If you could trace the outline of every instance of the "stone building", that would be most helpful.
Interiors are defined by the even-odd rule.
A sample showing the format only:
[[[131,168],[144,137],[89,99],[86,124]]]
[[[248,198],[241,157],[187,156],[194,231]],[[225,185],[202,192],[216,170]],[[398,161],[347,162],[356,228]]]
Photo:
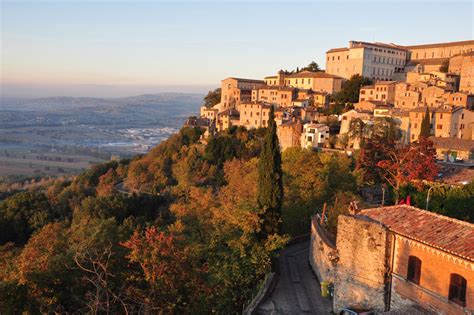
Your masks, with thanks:
[[[322,91],[317,91],[312,93],[313,99],[313,107],[320,108],[328,108],[330,101],[330,94],[326,92]]]
[[[326,73],[321,71],[317,72],[305,71],[301,71],[301,72],[285,76],[285,85],[288,86],[295,87],[299,89],[303,89],[315,91],[326,92],[332,94],[336,93],[340,91],[342,87],[343,78],[339,76]]]
[[[232,127],[233,126],[239,126],[240,124],[240,114],[237,110],[233,109],[228,109],[218,114],[217,117],[216,127],[219,132],[222,131],[226,130]]]
[[[396,81],[379,81],[374,84],[362,87],[361,87],[359,95],[359,102],[368,101],[378,101],[390,104],[393,104],[395,99],[395,91]]]
[[[408,111],[396,108],[395,108],[391,110],[390,116],[397,124],[401,132],[401,137],[400,142],[404,144],[406,144],[410,143],[411,125],[410,120],[410,116]]]
[[[258,88],[265,86],[265,82],[261,80],[246,79],[238,78],[234,78],[230,77],[221,81],[221,99],[220,112],[232,108],[238,110],[241,103],[244,102],[250,102],[252,99],[252,90]]]
[[[218,112],[219,112],[218,108],[212,107],[209,108],[205,106],[202,106],[200,109],[200,115],[202,118],[206,118],[210,121],[214,121],[217,117]]]
[[[469,93],[474,94],[474,50],[469,53],[464,55],[462,61],[460,76],[460,83],[459,90],[462,91]]]
[[[297,89],[315,92],[325,92],[331,94],[333,94],[340,91],[342,87],[343,78],[339,76],[326,73],[323,71],[314,72],[310,71],[303,71],[296,73],[286,73],[280,70],[276,76],[270,76],[264,78],[265,83],[270,86],[283,86],[297,88]]]
[[[259,128],[268,126],[268,122],[270,109],[272,105],[266,103],[260,102],[242,102],[240,106],[240,126],[244,126],[248,129]]]
[[[449,72],[454,73],[460,75],[459,90],[465,92],[469,93],[474,94],[474,50],[466,53],[455,56],[450,58],[449,65]]]
[[[372,43],[356,41],[350,41],[348,48],[339,48],[331,49],[326,52],[326,72],[332,74],[340,76],[346,79],[350,79],[353,75],[358,74],[373,80],[383,80],[388,81],[393,79],[396,72],[402,71],[407,60],[408,51],[406,49],[393,44],[376,43]]]
[[[300,120],[291,120],[283,123],[277,126],[277,133],[279,140],[281,151],[283,151],[291,147],[301,147],[300,141],[302,130],[302,125]]]
[[[329,128],[326,124],[307,123],[303,125],[303,130],[301,136],[301,147],[307,149],[321,148],[328,142],[329,138]]]
[[[275,105],[283,107],[288,107],[292,105],[292,101],[296,99],[297,92],[295,88],[288,87],[284,86],[262,86],[252,90],[252,94],[251,101],[256,102],[264,102]]]
[[[454,93],[450,93],[443,95],[444,103],[447,104],[456,106],[460,106],[469,109],[473,109],[474,107],[474,95],[462,92],[458,92]]]
[[[430,86],[424,89],[423,88],[422,97],[422,103],[427,106],[434,107],[440,106],[444,103],[443,96],[443,95],[447,93],[447,92],[444,88],[436,86]]]
[[[444,105],[437,107],[429,107],[431,132],[435,137],[450,138],[473,139],[472,136],[474,128],[474,112],[459,106]],[[417,141],[421,130],[421,124],[426,112],[426,107],[418,107],[408,111],[410,123],[410,142]]]
[[[423,72],[439,71],[440,67],[445,64],[449,64],[453,63],[453,67],[462,68],[459,66],[454,66],[460,62],[454,60],[454,62],[449,58],[462,54],[470,54],[474,49],[474,40],[465,41],[406,46],[393,44],[373,43],[354,41],[349,42],[349,47],[329,49],[326,53],[326,72],[332,74],[338,75],[348,79],[353,75],[358,74],[376,80],[398,80],[405,77],[407,73],[418,68]],[[473,80],[472,66],[465,76],[467,78],[464,87],[468,91],[474,87]]]
[[[349,132],[350,122],[354,119],[358,118],[365,122],[370,121],[373,117],[373,111],[357,110],[353,109],[342,114],[341,117],[341,121],[340,134],[345,134]]]
[[[425,60],[433,60],[442,59],[446,60],[456,55],[468,52],[474,50],[474,40],[465,40],[467,41],[462,41],[442,43],[427,44],[417,45],[404,46],[402,47],[409,51],[409,59],[414,61]]]
[[[394,106],[398,108],[402,108],[406,109],[418,107],[420,103],[421,99],[421,93],[416,91],[408,90],[404,90],[406,91],[398,91],[395,95],[395,97]]]
[[[451,162],[462,161],[465,163],[474,163],[474,140],[462,139],[452,139],[436,137],[430,137],[430,139],[433,143],[433,145],[436,150],[437,159],[447,162]]]
[[[462,107],[448,106],[442,106],[442,107],[435,109],[432,116],[431,123],[433,125],[434,133],[434,137],[450,138],[455,138],[458,134],[459,126],[458,122],[462,114]]]
[[[322,232],[312,227],[309,261],[321,281],[326,280],[334,282],[333,310],[337,314],[344,306],[366,308],[381,312],[393,311],[402,314],[409,314],[415,310],[423,313],[446,314],[472,314],[474,308],[474,224],[443,216],[406,205],[398,205],[368,209],[359,211],[354,207],[350,215],[340,215],[338,218],[336,248],[321,236]]]
[[[458,118],[457,123],[458,128],[456,137],[462,139],[470,140],[474,140],[474,111],[464,108],[462,108],[460,114],[456,117]]]

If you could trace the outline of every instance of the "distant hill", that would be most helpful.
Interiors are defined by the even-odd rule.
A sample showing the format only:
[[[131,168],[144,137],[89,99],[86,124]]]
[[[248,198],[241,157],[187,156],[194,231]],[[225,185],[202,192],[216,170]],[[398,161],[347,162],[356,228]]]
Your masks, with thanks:
[[[184,109],[188,110],[192,107],[196,111],[196,106],[200,104],[204,95],[200,94],[176,93],[160,93],[158,94],[148,94],[135,96],[115,98],[70,97],[64,96],[29,99],[5,98],[0,99],[0,110],[33,111],[59,111],[82,108],[105,107],[140,106],[158,105],[164,107],[169,106],[181,105],[176,110]]]

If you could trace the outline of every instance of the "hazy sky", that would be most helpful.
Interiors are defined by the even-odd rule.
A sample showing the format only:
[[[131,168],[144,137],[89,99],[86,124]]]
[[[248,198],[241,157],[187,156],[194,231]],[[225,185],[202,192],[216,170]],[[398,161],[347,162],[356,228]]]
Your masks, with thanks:
[[[377,41],[404,44],[414,44],[473,39],[473,2],[433,1],[415,2],[401,1],[354,1],[350,2],[290,1],[233,2],[229,1],[202,2],[198,1],[177,1],[171,2],[153,1],[52,1],[48,2],[1,0],[1,82],[3,95],[43,96],[48,95],[123,95],[169,91],[205,91],[219,84],[220,80],[229,76],[260,78],[274,73],[281,68],[290,69],[305,65],[314,60],[324,68],[326,50],[347,45],[349,40]]]

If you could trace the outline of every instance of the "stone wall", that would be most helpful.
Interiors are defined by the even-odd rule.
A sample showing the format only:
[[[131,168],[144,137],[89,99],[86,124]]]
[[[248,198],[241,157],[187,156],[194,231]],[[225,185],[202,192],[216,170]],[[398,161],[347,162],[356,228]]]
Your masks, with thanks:
[[[324,231],[319,224],[315,216],[313,217],[311,227],[311,235],[309,257],[309,261],[313,270],[317,276],[319,281],[334,282],[335,278],[335,269],[337,262],[337,256],[335,244],[329,240]]]
[[[390,239],[388,230],[379,223],[362,216],[347,216],[341,215],[338,219],[338,231],[337,242],[338,262],[335,283],[334,305],[333,308],[337,314],[343,307],[357,307],[368,308],[378,311],[385,311],[387,302],[387,284],[385,280],[387,272],[390,253]]]

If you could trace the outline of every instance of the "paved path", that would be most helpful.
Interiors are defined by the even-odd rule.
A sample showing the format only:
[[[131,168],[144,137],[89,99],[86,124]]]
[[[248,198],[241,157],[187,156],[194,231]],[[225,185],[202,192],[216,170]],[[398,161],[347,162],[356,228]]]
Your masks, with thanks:
[[[270,296],[260,304],[257,310],[258,314],[266,315],[275,314],[330,314],[332,304],[330,298],[321,298],[320,286],[319,282],[312,272],[308,264],[309,246],[309,241],[307,241],[287,247],[282,253],[280,257],[280,275],[278,283]]]

